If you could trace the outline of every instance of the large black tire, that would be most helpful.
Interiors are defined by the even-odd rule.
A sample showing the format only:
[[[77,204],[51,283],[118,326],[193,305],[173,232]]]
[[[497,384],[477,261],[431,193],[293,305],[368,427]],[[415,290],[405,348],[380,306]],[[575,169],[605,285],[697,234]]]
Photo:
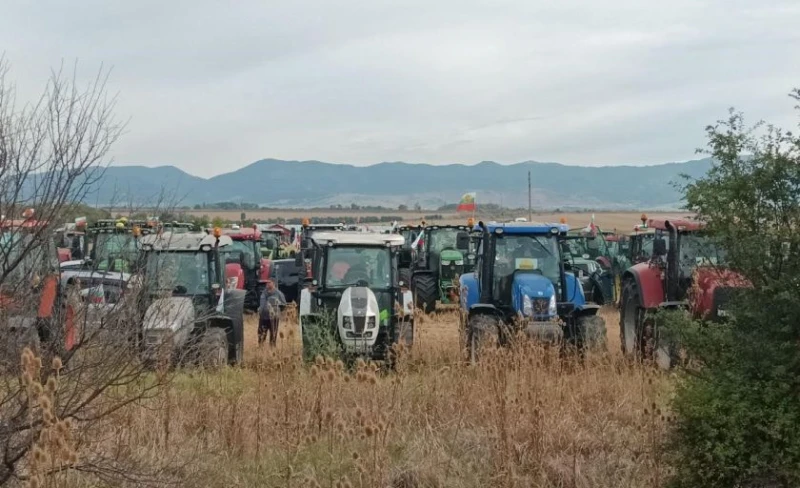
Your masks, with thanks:
[[[640,293],[634,280],[626,280],[622,287],[622,296],[620,302],[620,340],[622,353],[627,357],[639,360],[642,359],[644,352],[644,344],[642,335],[645,311],[640,306]]]
[[[412,292],[415,298],[416,307],[428,314],[433,313],[436,308],[436,302],[439,296],[438,284],[434,275],[425,273],[414,275],[412,283]]]
[[[577,346],[581,352],[590,351],[601,351],[603,352],[607,350],[607,340],[606,325],[604,319],[598,315],[587,315],[579,318],[577,322]]]
[[[228,363],[228,336],[225,330],[221,328],[215,327],[210,328],[203,332],[197,343],[198,347],[198,364],[209,369],[220,369]]]
[[[410,268],[400,268],[398,272],[398,281],[403,282],[405,287],[411,287],[411,283],[412,275]]]
[[[467,354],[469,363],[473,365],[479,361],[481,354],[483,348],[487,346],[499,346],[499,339],[498,322],[497,318],[490,315],[482,314],[476,314],[469,318],[467,324],[466,338]]]

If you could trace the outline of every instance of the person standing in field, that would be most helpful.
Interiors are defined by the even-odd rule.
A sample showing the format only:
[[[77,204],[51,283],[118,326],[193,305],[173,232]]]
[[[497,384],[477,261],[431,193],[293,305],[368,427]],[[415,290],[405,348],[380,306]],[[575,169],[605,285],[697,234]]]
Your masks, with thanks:
[[[277,340],[281,310],[286,306],[286,300],[284,295],[275,285],[271,279],[266,282],[266,287],[260,298],[259,315],[258,340],[260,346],[266,339],[269,334],[269,342],[271,347],[275,347]]]

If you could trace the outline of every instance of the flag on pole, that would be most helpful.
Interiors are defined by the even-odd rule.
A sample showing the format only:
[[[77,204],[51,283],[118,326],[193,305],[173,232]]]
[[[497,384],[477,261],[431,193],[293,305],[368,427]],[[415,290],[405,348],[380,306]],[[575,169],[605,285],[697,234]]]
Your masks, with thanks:
[[[470,192],[463,195],[457,207],[457,212],[465,211],[470,212],[474,212],[476,208],[476,192]]]
[[[584,231],[589,233],[592,237],[596,237],[597,233],[597,228],[595,224],[595,216],[596,215],[592,214],[590,223],[584,230]]]
[[[421,230],[420,232],[412,243],[411,246],[412,249],[416,250],[423,245],[423,239],[422,241],[423,236],[423,232]]]

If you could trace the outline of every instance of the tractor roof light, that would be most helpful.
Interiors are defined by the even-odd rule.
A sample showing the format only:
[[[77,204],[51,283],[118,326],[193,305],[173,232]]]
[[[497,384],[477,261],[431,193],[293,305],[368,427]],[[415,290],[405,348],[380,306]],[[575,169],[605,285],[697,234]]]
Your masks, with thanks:
[[[213,232],[214,237],[216,238],[220,238],[222,234],[222,232],[221,228],[217,227],[214,227]]]
[[[132,232],[134,237],[139,237],[141,234],[141,229],[138,225],[133,227]]]
[[[122,222],[120,221],[116,223],[115,228],[119,230],[120,230],[125,228],[125,224]]]
[[[559,220],[559,221],[561,224],[565,224],[567,223],[567,219],[566,218],[562,216]]]
[[[212,248],[213,247],[209,244],[205,244],[201,246],[200,247],[200,251],[205,252],[210,252]]]
[[[558,227],[553,227],[550,229],[550,233],[554,235],[558,234],[559,232],[559,231]]]
[[[27,220],[33,218],[35,211],[33,208],[29,208],[22,212],[22,217]]]
[[[640,217],[640,221],[641,220],[643,225],[646,225],[647,219],[647,215],[644,213],[642,213]]]
[[[302,227],[308,227],[310,224],[310,220],[307,218],[303,218],[302,221]]]
[[[502,227],[499,227],[495,229],[495,234],[499,235],[503,234],[504,230]]]
[[[467,221],[467,226],[470,228],[474,227],[474,218],[470,217]]]

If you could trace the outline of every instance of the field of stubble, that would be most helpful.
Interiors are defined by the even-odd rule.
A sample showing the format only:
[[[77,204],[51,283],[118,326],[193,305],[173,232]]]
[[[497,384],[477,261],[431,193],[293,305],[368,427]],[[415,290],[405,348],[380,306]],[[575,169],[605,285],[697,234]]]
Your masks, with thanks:
[[[297,325],[284,322],[279,346],[275,352],[257,345],[255,316],[249,316],[246,325],[246,369],[181,375],[162,398],[149,405],[139,405],[121,413],[117,428],[125,448],[171,465],[170,474],[178,474],[183,486],[198,487],[264,486],[443,487],[635,487],[658,486],[667,468],[661,458],[660,444],[668,421],[660,410],[669,391],[669,379],[642,367],[632,367],[620,358],[616,310],[605,310],[609,336],[609,355],[590,357],[585,366],[558,361],[557,353],[528,345],[513,352],[494,351],[478,368],[462,364],[456,314],[452,311],[422,318],[414,350],[401,361],[398,373],[386,374],[364,365],[354,372],[344,372],[340,364],[325,360],[309,368],[300,364]]]

